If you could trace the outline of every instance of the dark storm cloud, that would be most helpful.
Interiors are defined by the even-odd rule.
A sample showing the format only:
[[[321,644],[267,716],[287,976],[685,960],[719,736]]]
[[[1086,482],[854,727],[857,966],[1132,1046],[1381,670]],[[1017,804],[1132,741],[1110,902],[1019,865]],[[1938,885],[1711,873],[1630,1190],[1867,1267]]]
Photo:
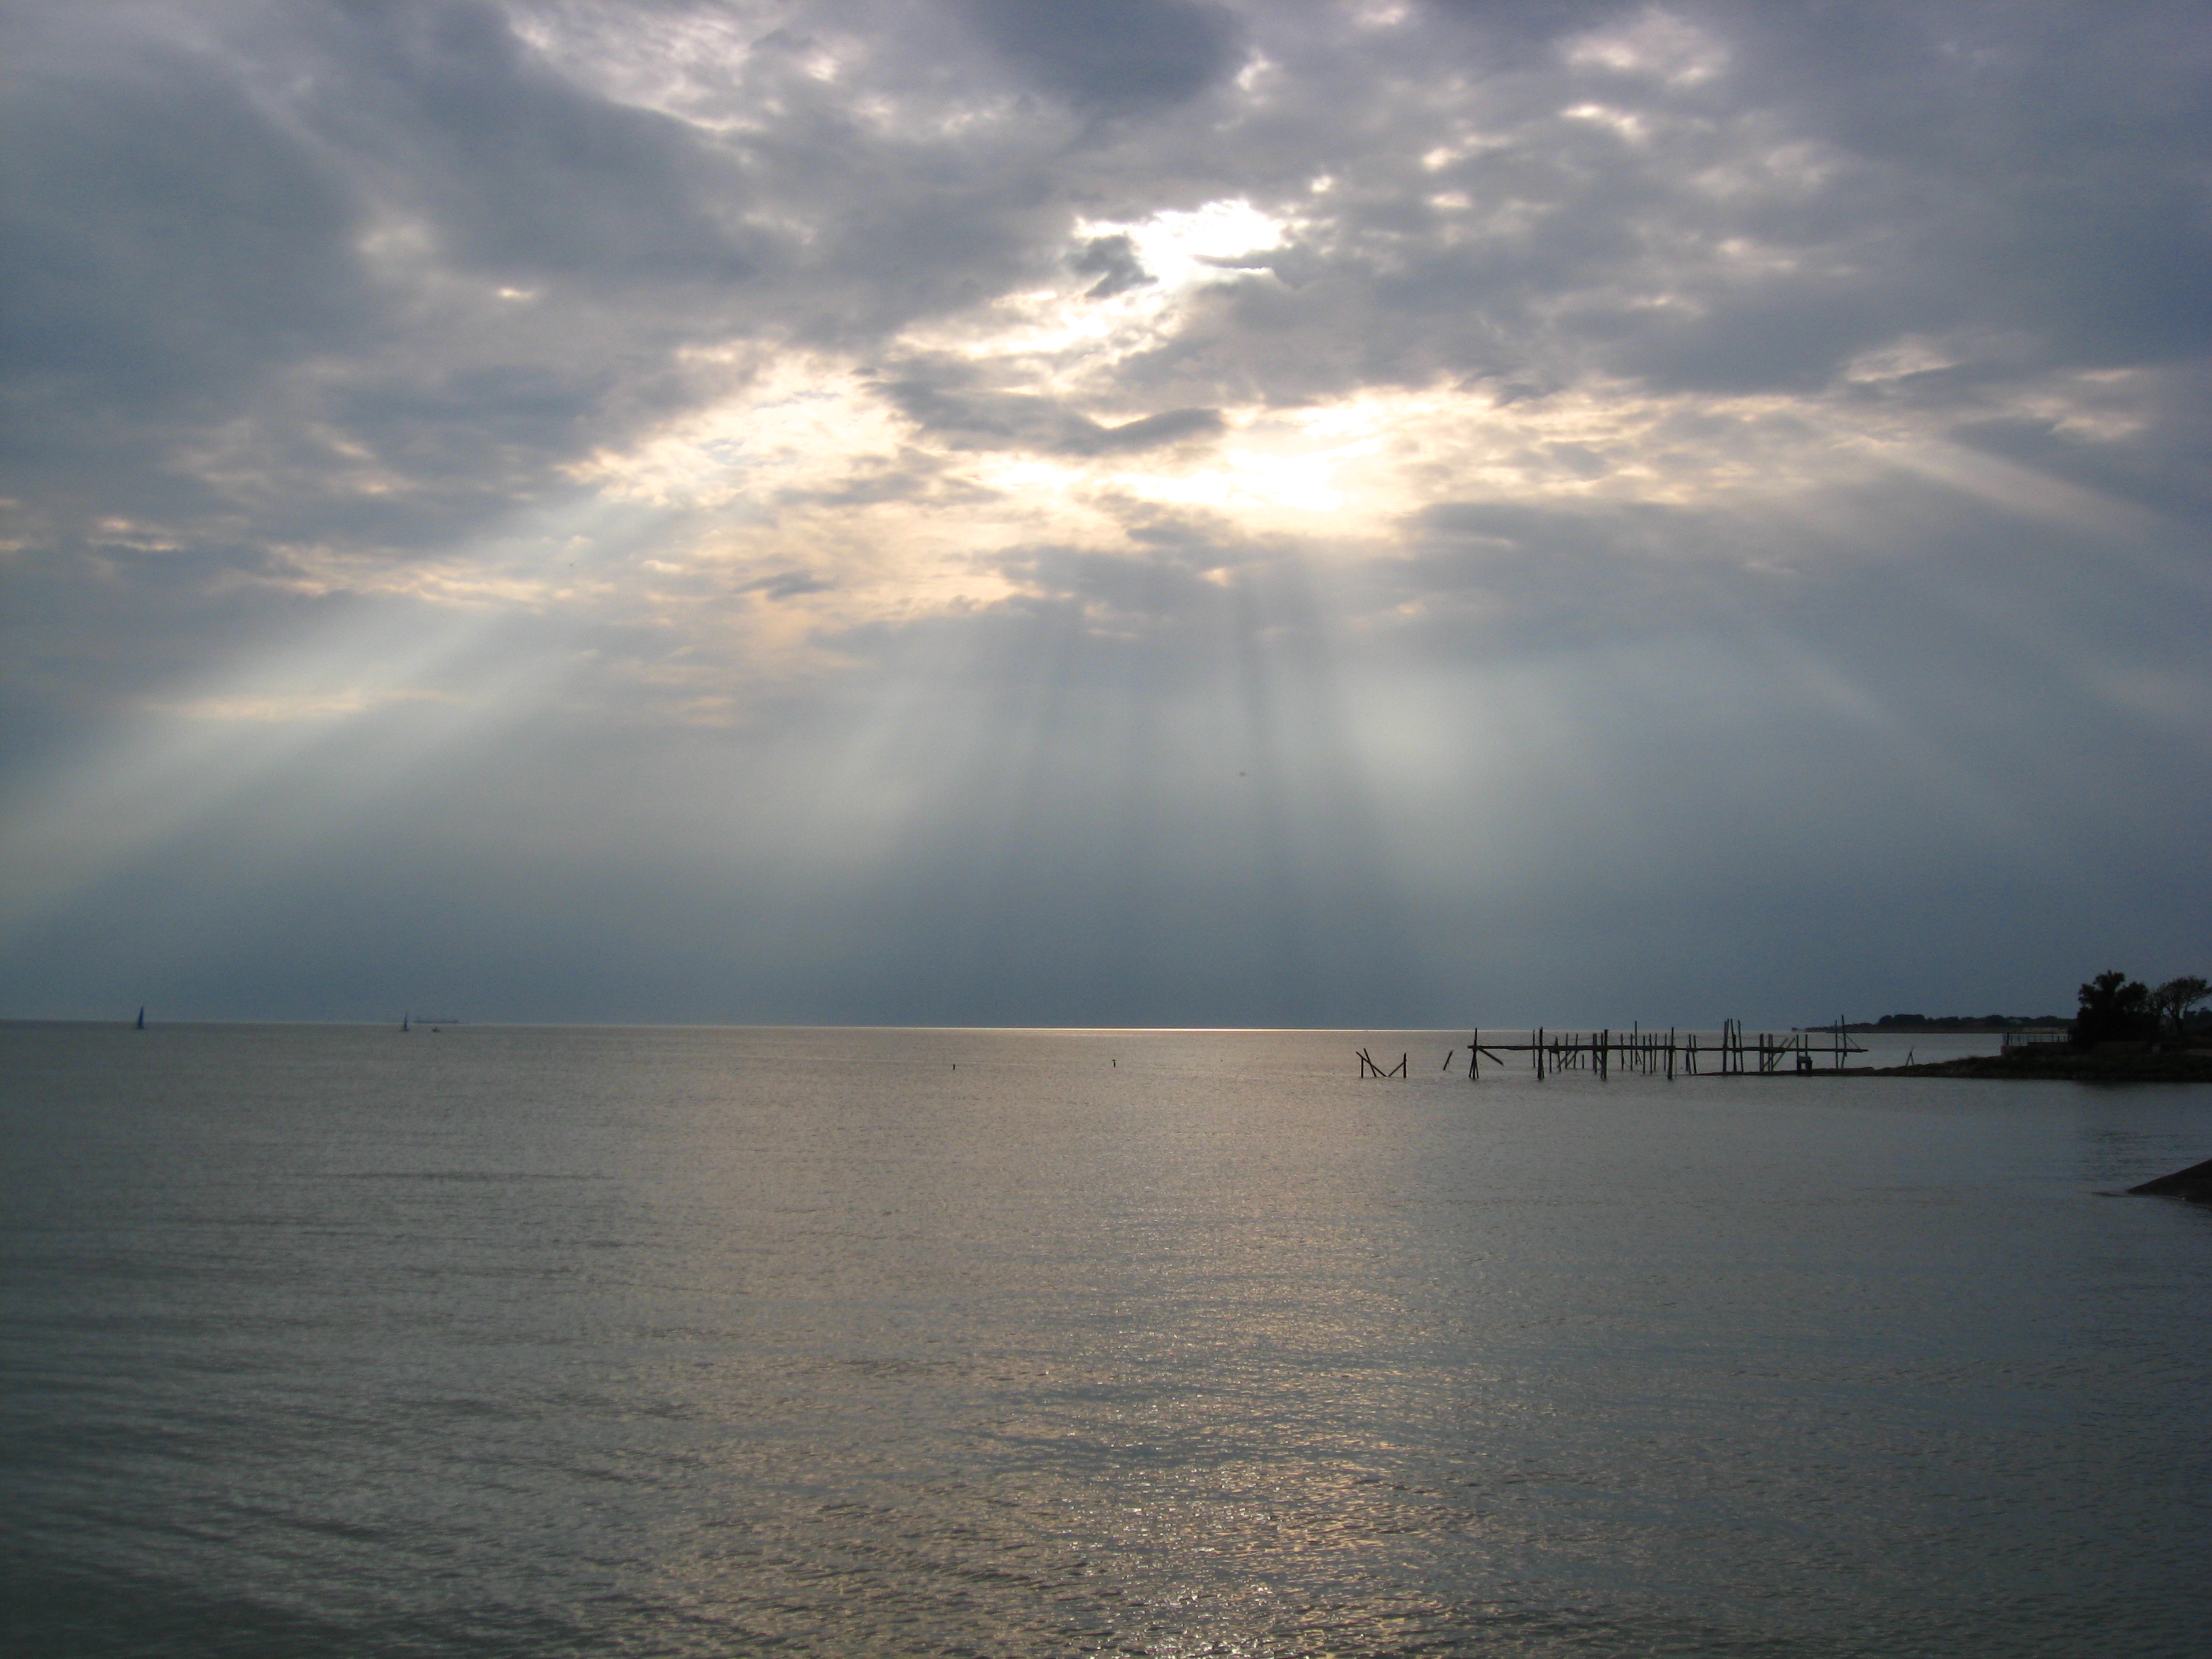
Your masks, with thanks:
[[[1111,424],[1097,421],[1048,396],[992,390],[973,385],[973,372],[958,364],[916,362],[903,366],[900,377],[884,383],[885,395],[919,427],[963,448],[1014,448],[1083,457],[1136,453],[1217,434],[1224,427],[1218,410],[1187,407]]]
[[[1085,295],[1091,299],[1105,299],[1156,280],[1142,266],[1131,240],[1126,234],[1093,239],[1085,242],[1069,263],[1075,272],[1098,279]]]
[[[2101,15],[2069,9],[1857,8],[1790,15],[1733,5],[1687,15],[1711,16],[1732,47],[1729,70],[1686,106],[1724,113],[1759,111],[1779,134],[1832,146],[1839,170],[1833,182],[1796,203],[1772,204],[1736,222],[1785,246],[1821,255],[1819,266],[1707,289],[1708,314],[1683,325],[1628,331],[1620,348],[1624,365],[1667,381],[1693,385],[1799,384],[1884,336],[1971,326],[1994,334],[2012,331],[2030,362],[2103,366],[2187,358],[2204,349],[2212,320],[2194,298],[2212,283],[2212,214],[2195,179],[2209,136],[2201,91],[2212,64],[2212,33],[2199,9],[2151,5]]]
[[[1372,378],[1417,382],[1439,373],[1571,376],[1595,368],[1675,389],[1807,391],[1827,384],[1855,355],[1908,334],[1941,335],[2011,371],[2187,360],[2203,349],[2209,225],[2198,179],[2206,152],[2204,25],[2186,8],[2145,8],[2108,33],[2081,12],[1945,8],[1784,9],[1689,5],[1667,13],[1621,9],[1567,16],[1488,8],[1478,28],[1442,17],[1431,29],[1315,64],[1294,22],[1265,43],[1310,76],[1255,120],[1271,149],[1240,160],[1261,173],[1301,164],[1336,179],[1311,227],[1264,258],[1283,284],[1237,289],[1212,319],[1145,366],[1163,379],[1223,356],[1226,343],[1293,397]],[[1474,77],[1462,112],[1483,142],[1455,147],[1455,118],[1430,98],[1381,101],[1380,76],[1407,70],[1416,46],[1437,71]],[[1565,52],[1576,32],[1602,23],[1662,37],[1646,54]],[[1361,111],[1357,143],[1329,137],[1346,108]],[[1686,37],[1676,59],[1655,19]]]
[[[499,511],[623,422],[664,410],[683,375],[664,358],[686,301],[659,299],[609,328],[596,295],[635,303],[647,292],[742,283],[749,265],[720,227],[730,173],[667,118],[614,108],[530,69],[500,14],[465,4],[209,9],[205,20],[234,33],[163,40],[152,15],[51,11],[20,27],[7,159],[5,349],[16,485],[36,480],[42,505],[155,516],[199,548],[222,547],[250,513],[255,538],[434,548]],[[581,292],[501,301],[489,287],[550,277]],[[457,290],[441,276],[481,267],[487,283]]]
[[[1180,0],[1107,0],[1104,3],[1067,5],[1051,0],[964,0],[963,8],[986,37],[1042,89],[1063,96],[1081,110],[1123,114],[1194,98],[1236,67],[1239,30],[1236,15],[1221,8]]]
[[[373,168],[396,204],[422,212],[439,228],[441,253],[458,264],[520,278],[544,276],[599,285],[641,280],[742,283],[754,269],[738,228],[747,193],[742,174],[678,120],[591,95],[537,64],[500,7],[464,0],[356,0],[310,15],[304,43],[324,73],[306,100],[306,116],[332,146]]]
[[[836,586],[835,582],[806,571],[789,571],[744,584],[740,592],[757,592],[772,601],[830,591]]]
[[[358,349],[373,333],[374,303],[349,244],[357,228],[358,200],[343,169],[307,149],[274,123],[218,61],[124,31],[101,52],[32,15],[8,27],[9,142],[0,145],[0,402],[8,430],[3,483],[35,533],[69,538],[73,519],[123,510],[191,514],[221,509],[188,471],[167,465],[173,448],[233,412],[270,374],[314,354]]]
[[[1218,410],[1193,408],[1171,410],[1108,427],[1091,421],[1063,438],[1060,447],[1066,453],[1088,455],[1130,453],[1219,433],[1224,426]]]
[[[346,246],[356,215],[345,178],[272,124],[216,65],[161,46],[125,47],[110,60],[19,66],[9,143],[0,153],[4,185],[7,289],[0,306],[0,345],[10,386],[73,382],[125,406],[173,404],[228,390],[269,362],[349,339],[362,294]]]

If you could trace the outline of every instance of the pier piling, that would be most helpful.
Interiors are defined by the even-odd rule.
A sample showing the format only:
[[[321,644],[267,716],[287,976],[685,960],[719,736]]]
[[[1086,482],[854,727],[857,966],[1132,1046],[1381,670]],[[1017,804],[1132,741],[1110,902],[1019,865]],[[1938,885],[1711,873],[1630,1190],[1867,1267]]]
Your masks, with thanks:
[[[1585,1070],[1607,1081],[1616,1060],[1631,1071],[1674,1079],[1701,1074],[1701,1062],[1717,1055],[1719,1075],[1778,1074],[1788,1070],[1801,1073],[1817,1071],[1819,1055],[1829,1055],[1835,1069],[1844,1069],[1846,1055],[1868,1052],[1851,1039],[1840,1020],[1833,1026],[1747,1036],[1741,1021],[1725,1020],[1717,1037],[1670,1027],[1663,1035],[1635,1025],[1625,1035],[1606,1027],[1584,1034],[1534,1028],[1524,1042],[1510,1042],[1475,1030],[1469,1038],[1469,1080],[1479,1080],[1480,1058],[1503,1065],[1504,1054],[1526,1052],[1537,1080],[1563,1070]],[[1362,1049],[1362,1075],[1404,1076],[1407,1060],[1390,1069],[1372,1060]]]

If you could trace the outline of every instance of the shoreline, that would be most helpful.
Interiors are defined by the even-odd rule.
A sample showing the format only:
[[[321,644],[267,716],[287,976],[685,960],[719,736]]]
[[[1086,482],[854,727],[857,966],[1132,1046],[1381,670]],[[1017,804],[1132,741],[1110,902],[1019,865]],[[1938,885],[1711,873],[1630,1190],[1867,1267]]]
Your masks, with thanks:
[[[1784,1075],[1856,1077],[1921,1077],[2124,1083],[2212,1082],[2212,1051],[2191,1050],[2176,1053],[2070,1051],[2051,1054],[2031,1049],[2024,1053],[1974,1055],[1906,1066],[1848,1067]]]

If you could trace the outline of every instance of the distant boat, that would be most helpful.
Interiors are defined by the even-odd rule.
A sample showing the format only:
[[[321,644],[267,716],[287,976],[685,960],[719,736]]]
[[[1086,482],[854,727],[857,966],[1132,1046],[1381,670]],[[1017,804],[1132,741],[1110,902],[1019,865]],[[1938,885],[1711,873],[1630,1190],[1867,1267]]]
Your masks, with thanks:
[[[410,1024],[411,1014],[404,1012],[402,1028],[403,1033],[410,1031],[411,1028]]]
[[[135,1029],[141,1031],[146,1029],[145,1008],[143,1005],[138,1011],[136,1021]]]

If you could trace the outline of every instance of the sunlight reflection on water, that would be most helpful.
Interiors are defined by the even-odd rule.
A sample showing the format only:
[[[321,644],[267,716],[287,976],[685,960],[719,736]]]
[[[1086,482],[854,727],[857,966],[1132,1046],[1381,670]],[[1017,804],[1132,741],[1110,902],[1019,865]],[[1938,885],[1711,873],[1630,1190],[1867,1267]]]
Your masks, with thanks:
[[[2175,1453],[2200,1437],[2212,1212],[2096,1194],[2205,1155],[2212,1091],[1862,1079],[1445,1077],[1436,1064],[1464,1035],[467,1030],[429,1038],[351,1028],[6,1028],[9,1547],[21,1627],[46,1652],[1040,1653],[2175,1653],[2196,1651],[2212,1522]],[[1358,1083],[1349,1055],[1361,1043],[1428,1055],[1405,1083]]]

